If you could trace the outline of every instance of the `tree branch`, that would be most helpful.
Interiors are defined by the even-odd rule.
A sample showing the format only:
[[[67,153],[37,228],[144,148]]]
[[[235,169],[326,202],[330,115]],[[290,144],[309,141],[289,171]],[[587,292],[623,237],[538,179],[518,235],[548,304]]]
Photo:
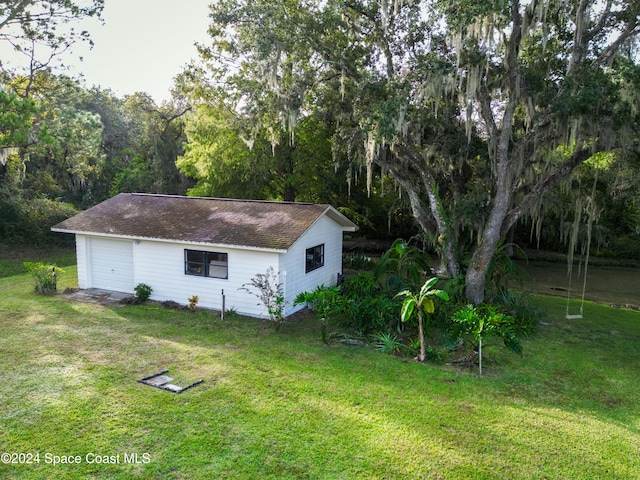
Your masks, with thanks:
[[[543,195],[561,182],[569,178],[571,174],[576,167],[590,158],[594,152],[600,150],[600,141],[595,145],[582,148],[574,152],[569,159],[552,174],[540,179],[532,189],[525,195],[524,199],[510,210],[504,220],[501,233],[504,236],[523,214],[527,213]]]
[[[459,268],[455,252],[455,246],[456,240],[453,236],[447,219],[444,213],[442,203],[439,198],[435,181],[420,152],[414,146],[403,144],[394,144],[393,151],[400,162],[386,162],[385,165],[405,190],[409,198],[414,216],[421,226],[424,233],[429,231],[428,219],[430,214],[437,224],[439,235],[444,238],[443,246],[444,258],[448,273],[452,276],[459,274]],[[423,189],[426,194],[428,201],[426,205],[420,193]],[[400,166],[410,167],[400,170]]]
[[[630,25],[617,39],[606,48],[594,62],[594,64],[599,65],[604,65],[608,64],[613,56],[624,43],[634,36],[640,34],[640,27],[636,21],[635,23]]]

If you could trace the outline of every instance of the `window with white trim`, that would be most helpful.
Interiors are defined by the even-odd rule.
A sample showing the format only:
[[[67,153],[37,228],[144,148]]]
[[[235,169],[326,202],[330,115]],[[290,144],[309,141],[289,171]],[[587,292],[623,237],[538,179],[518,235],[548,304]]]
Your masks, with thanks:
[[[227,279],[228,277],[228,254],[226,253],[203,251],[185,249],[185,274],[190,275]]]
[[[324,265],[324,244],[320,245],[306,249],[305,273],[308,273],[321,267]]]

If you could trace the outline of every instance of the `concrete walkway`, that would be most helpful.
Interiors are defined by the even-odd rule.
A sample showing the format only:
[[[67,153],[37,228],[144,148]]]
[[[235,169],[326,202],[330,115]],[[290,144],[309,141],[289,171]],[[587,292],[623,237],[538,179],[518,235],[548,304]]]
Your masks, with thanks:
[[[121,302],[122,299],[132,296],[132,294],[125,293],[93,288],[80,290],[69,293],[62,294],[63,297],[68,298],[75,301],[79,301],[89,303],[94,303],[115,306],[124,306]]]

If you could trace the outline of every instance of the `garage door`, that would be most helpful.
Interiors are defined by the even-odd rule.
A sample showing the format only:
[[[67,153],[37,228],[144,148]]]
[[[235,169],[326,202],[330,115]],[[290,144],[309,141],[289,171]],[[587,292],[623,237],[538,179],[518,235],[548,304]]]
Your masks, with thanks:
[[[134,285],[133,264],[133,245],[132,241],[92,238],[90,242],[91,268],[91,287],[123,292],[133,292]]]

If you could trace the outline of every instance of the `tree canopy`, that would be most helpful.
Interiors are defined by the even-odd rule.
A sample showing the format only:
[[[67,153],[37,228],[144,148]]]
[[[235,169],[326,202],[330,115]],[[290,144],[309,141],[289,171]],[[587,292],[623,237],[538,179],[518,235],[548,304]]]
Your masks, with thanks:
[[[287,142],[294,146],[304,118],[321,114],[336,126],[332,141],[335,160],[366,168],[370,185],[375,167],[401,185],[418,224],[439,250],[450,275],[465,273],[467,298],[476,303],[482,301],[487,272],[499,242],[522,216],[538,209],[546,192],[569,177],[574,169],[598,152],[612,152],[620,156],[630,154],[637,137],[638,95],[637,37],[640,32],[640,4],[634,0],[466,1],[433,0],[415,1],[359,0],[316,2],[300,0],[256,1],[221,1],[211,6],[211,45],[200,48],[204,65],[199,79],[217,87],[234,113],[236,131],[249,143],[262,131],[273,146]]]

